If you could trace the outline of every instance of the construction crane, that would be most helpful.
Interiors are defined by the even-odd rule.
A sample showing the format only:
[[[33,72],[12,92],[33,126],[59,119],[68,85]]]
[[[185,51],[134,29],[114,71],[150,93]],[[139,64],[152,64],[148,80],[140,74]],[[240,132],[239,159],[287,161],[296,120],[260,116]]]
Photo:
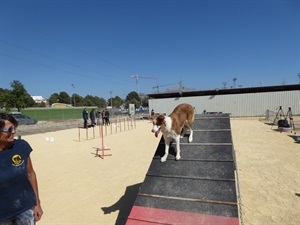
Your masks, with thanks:
[[[148,77],[136,75],[132,75],[128,77],[131,78],[136,79],[136,87],[138,95],[140,96],[139,89],[139,79],[158,79],[154,77]]]
[[[153,89],[157,88],[155,89],[157,89],[157,93],[159,93],[159,88],[162,87],[172,85],[178,84],[176,83],[172,83],[172,84],[158,85],[154,86]]]

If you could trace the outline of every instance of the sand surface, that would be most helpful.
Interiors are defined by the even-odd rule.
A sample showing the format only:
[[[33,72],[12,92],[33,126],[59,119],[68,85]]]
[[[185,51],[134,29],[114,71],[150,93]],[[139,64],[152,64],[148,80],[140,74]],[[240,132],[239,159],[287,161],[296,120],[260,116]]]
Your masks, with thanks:
[[[130,124],[124,123],[113,124],[105,131],[103,147],[100,136],[99,127],[88,129],[88,136],[85,129],[73,128],[59,131],[21,136],[28,141],[34,150],[31,155],[34,167],[38,177],[39,189],[44,215],[38,225],[77,225],[124,225],[139,188],[145,177],[159,141],[151,132],[151,125],[146,119]],[[290,133],[282,133],[272,130],[270,126],[258,121],[258,119],[231,119],[232,134],[237,166],[237,170],[239,209],[241,224],[248,225],[296,225],[300,224],[300,144],[296,144]],[[107,149],[104,154],[112,154],[103,158],[95,157],[96,148]]]

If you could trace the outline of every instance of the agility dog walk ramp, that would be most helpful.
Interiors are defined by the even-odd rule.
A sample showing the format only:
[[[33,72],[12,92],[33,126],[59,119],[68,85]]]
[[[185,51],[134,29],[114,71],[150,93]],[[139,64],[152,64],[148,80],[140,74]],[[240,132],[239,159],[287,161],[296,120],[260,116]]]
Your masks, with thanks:
[[[164,154],[164,139],[161,138],[154,157],[127,220],[126,225],[182,224],[213,225],[239,225],[235,177],[234,174],[235,167],[234,166],[233,149],[229,114],[223,114],[211,115],[209,114],[197,115],[193,126],[194,134],[194,139],[192,143],[187,143],[188,136],[181,138],[181,159],[175,162],[175,142],[170,147],[170,153],[166,162],[161,163],[160,159]]]

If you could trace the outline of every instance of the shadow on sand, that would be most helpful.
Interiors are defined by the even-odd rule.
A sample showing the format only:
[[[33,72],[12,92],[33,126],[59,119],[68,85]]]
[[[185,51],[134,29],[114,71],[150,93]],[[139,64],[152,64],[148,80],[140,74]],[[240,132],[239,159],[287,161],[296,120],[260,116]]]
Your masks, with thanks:
[[[127,187],[124,194],[117,202],[110,206],[105,207],[101,207],[101,208],[105,215],[115,211],[119,210],[119,212],[115,225],[125,225],[128,217],[133,206],[136,198],[139,191],[139,189],[142,184],[143,183],[139,183],[134,185],[128,186]]]
[[[300,136],[298,135],[299,136],[295,135],[287,135],[292,138],[294,138],[292,139],[296,142],[294,143],[300,144]]]

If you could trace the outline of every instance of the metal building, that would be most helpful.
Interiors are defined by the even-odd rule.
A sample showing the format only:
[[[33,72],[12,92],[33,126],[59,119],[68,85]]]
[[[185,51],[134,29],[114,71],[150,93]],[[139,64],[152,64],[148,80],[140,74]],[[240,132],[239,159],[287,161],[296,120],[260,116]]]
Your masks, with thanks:
[[[278,111],[280,106],[286,114],[290,108],[294,116],[295,115],[300,115],[300,84],[293,85],[272,86],[260,87],[244,88],[222,89],[186,92],[181,92],[149,94],[149,110],[154,109],[155,113],[163,113],[170,114],[177,105],[181,103],[188,103],[194,106],[196,113],[200,114],[204,112],[209,113],[218,113],[216,112],[228,113],[232,116],[261,116],[265,114],[267,110],[274,111]]]

